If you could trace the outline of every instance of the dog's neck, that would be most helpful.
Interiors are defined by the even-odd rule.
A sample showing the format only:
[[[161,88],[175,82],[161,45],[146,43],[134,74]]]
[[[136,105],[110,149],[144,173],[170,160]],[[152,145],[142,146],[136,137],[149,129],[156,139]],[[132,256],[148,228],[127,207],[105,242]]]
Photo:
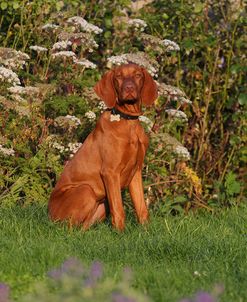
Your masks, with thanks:
[[[135,116],[139,116],[142,115],[141,107],[141,103],[139,102],[137,102],[133,104],[124,103],[122,104],[116,103],[115,108],[121,112],[127,115]]]

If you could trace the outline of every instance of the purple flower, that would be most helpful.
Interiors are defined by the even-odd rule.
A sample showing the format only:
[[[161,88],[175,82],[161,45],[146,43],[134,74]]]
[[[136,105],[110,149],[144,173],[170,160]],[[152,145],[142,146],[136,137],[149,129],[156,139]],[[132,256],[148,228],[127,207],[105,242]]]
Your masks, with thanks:
[[[77,258],[72,257],[70,258],[69,258],[65,261],[64,262],[61,267],[61,270],[66,273],[72,273],[74,275],[82,275],[82,274],[84,271],[83,267],[81,263]]]
[[[196,296],[195,298],[195,302],[216,302],[215,298],[211,295],[209,293],[203,292],[199,292]]]
[[[50,271],[46,274],[49,276],[49,277],[57,281],[62,279],[63,273],[64,272],[60,269],[55,269]]]
[[[100,262],[96,261],[92,264],[90,274],[92,278],[96,280],[100,278],[102,276],[103,272],[103,266]]]
[[[9,286],[3,283],[0,283],[0,302],[8,302],[9,300],[9,294],[10,290]]]
[[[92,264],[90,271],[89,277],[85,280],[85,286],[89,286],[88,287],[94,286],[97,280],[102,277],[103,271],[103,266],[100,262],[96,261]]]
[[[136,302],[136,300],[135,299],[124,296],[121,294],[117,293],[113,293],[112,296],[112,302]]]

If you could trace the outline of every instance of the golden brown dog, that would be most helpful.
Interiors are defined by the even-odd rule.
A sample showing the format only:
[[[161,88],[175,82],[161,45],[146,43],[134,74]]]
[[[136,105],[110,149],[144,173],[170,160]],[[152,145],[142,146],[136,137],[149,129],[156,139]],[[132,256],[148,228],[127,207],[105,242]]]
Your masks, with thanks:
[[[50,197],[48,208],[51,219],[55,221],[67,221],[73,225],[82,225],[85,230],[96,222],[101,221],[105,218],[108,205],[110,212],[113,226],[119,230],[123,230],[125,225],[125,216],[121,194],[121,189],[128,187],[135,209],[138,220],[141,224],[148,220],[148,211],[144,200],[142,178],[141,172],[144,158],[148,143],[148,139],[138,119],[142,113],[141,108],[142,104],[150,106],[157,97],[157,87],[149,72],[135,64],[125,64],[107,72],[95,86],[95,92],[111,110],[105,111],[101,116],[94,129],[74,156],[67,164]]]

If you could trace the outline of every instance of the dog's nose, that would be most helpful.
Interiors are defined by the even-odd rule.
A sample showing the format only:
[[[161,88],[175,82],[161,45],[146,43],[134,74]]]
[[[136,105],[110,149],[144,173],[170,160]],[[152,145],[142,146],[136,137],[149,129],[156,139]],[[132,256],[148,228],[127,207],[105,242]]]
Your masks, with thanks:
[[[135,88],[134,84],[131,82],[127,82],[126,84],[125,82],[124,89],[126,92],[133,92]]]

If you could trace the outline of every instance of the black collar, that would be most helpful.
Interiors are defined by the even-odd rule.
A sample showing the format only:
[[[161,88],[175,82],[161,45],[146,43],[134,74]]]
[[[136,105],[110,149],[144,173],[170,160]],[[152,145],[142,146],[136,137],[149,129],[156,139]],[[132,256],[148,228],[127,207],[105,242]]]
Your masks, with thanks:
[[[112,108],[111,110],[111,114],[116,115],[120,115],[121,118],[128,120],[136,120],[140,117],[138,116],[134,116],[126,114],[116,109],[117,108]]]

